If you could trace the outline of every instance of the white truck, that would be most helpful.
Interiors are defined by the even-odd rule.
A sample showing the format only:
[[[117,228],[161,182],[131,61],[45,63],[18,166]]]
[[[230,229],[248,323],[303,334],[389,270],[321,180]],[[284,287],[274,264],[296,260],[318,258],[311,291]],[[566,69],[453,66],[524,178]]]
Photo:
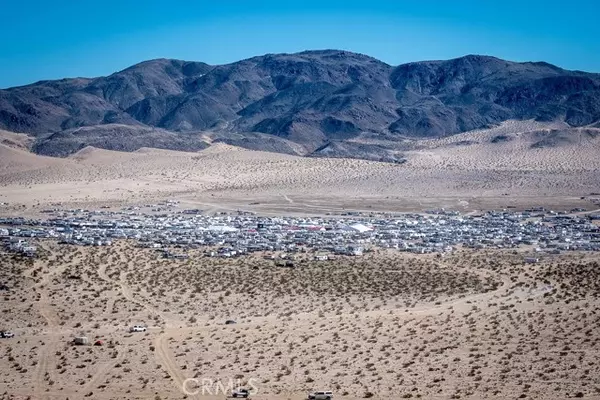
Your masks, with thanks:
[[[139,325],[135,325],[130,328],[130,332],[146,332],[147,328],[144,326]]]
[[[331,400],[333,399],[333,395],[332,391],[317,391],[313,392],[308,395],[308,400]]]
[[[14,337],[14,333],[10,332],[12,331],[3,330],[1,331],[0,332],[0,338],[12,338]]]

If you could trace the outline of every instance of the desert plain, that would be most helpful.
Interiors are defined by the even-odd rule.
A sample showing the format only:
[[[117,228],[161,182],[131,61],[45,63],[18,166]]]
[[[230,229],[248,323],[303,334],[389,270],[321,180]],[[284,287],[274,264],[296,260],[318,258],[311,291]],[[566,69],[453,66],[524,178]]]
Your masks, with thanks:
[[[333,390],[335,398],[514,399],[600,398],[599,323],[600,302],[599,253],[575,252],[544,256],[535,265],[522,262],[533,250],[459,249],[442,257],[379,249],[359,257],[339,257],[323,263],[300,257],[295,268],[279,268],[261,253],[228,260],[205,257],[203,250],[189,251],[189,260],[160,259],[152,249],[139,248],[134,241],[121,240],[108,247],[75,247],[40,239],[36,258],[0,253],[2,329],[11,329],[17,336],[0,340],[0,399],[224,399],[217,383],[203,393],[186,379],[256,386],[255,399],[302,399],[311,390]],[[417,211],[442,207],[468,213],[509,207],[598,208],[596,196],[600,191],[600,137],[584,133],[565,142],[553,136],[547,146],[530,146],[540,141],[538,123],[512,121],[493,129],[426,141],[417,149],[405,151],[406,163],[395,164],[349,159],[306,158],[241,149],[219,143],[194,154],[144,148],[129,154],[87,147],[66,159],[45,157],[30,153],[27,136],[3,131],[0,152],[0,216],[38,215],[48,207],[118,207],[169,199],[180,201],[181,207],[199,208],[208,213],[244,210],[270,215],[338,213],[344,211]],[[73,346],[72,339],[83,334],[103,346]],[[147,325],[147,332],[128,332],[132,325]]]
[[[600,128],[571,129],[563,135],[560,123],[541,123],[533,121],[509,121],[491,129],[468,132],[440,139],[420,140],[417,145],[406,146],[401,155],[407,162],[399,164],[352,159],[298,157],[290,155],[248,150],[216,142],[203,151],[191,153],[144,148],[128,153],[87,147],[66,158],[54,158],[30,153],[31,139],[25,135],[6,132],[0,133],[0,203],[10,203],[0,213],[14,215],[24,209],[32,212],[59,203],[65,207],[136,204],[167,199],[179,200],[185,206],[202,209],[208,212],[246,210],[273,215],[296,213],[316,214],[346,210],[387,211],[415,211],[443,207],[463,212],[510,207],[546,206],[550,208],[589,207],[589,200],[580,198],[600,192],[600,156]]]

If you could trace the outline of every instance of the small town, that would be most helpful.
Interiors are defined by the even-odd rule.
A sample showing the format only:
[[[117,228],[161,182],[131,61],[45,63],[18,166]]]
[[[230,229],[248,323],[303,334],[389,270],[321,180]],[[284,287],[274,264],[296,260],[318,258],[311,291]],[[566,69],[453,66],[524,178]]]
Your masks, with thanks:
[[[422,213],[405,213],[401,214],[348,212],[340,215],[327,215],[323,217],[263,217],[244,211],[207,215],[198,209],[180,209],[177,200],[137,207],[129,206],[119,210],[43,209],[44,219],[0,218],[0,239],[6,250],[32,256],[36,254],[35,239],[51,239],[65,245],[92,246],[111,246],[115,240],[128,239],[137,241],[139,246],[156,249],[164,258],[187,258],[186,249],[206,248],[208,256],[230,258],[256,252],[277,252],[283,258],[298,253],[310,253],[314,259],[324,261],[333,255],[359,256],[375,248],[385,248],[420,254],[435,253],[442,254],[449,253],[458,248],[493,249],[526,248],[540,254],[557,254],[570,251],[600,251],[600,215],[581,209],[557,212],[541,208],[533,208],[519,212],[506,210],[464,215],[454,211],[432,210]]]

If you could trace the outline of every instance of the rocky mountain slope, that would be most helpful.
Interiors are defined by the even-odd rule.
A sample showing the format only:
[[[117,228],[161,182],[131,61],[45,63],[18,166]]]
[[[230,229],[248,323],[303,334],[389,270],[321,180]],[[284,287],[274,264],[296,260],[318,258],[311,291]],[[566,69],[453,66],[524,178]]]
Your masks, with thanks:
[[[549,64],[536,62],[516,63],[485,56],[467,56],[452,60],[417,62],[394,67],[368,56],[342,51],[326,50],[287,54],[269,54],[225,65],[211,66],[203,63],[161,59],[144,62],[109,76],[92,79],[79,78],[40,82],[26,86],[0,90],[0,129],[26,133],[35,137],[34,150],[45,155],[67,156],[89,145],[108,149],[131,151],[144,146],[180,150],[198,150],[213,142],[224,142],[248,148],[303,155],[353,157],[399,161],[403,148],[414,146],[414,140],[436,138],[493,126],[508,120],[534,120],[551,123],[561,122],[567,130],[571,127],[600,126],[600,74],[568,71]]]

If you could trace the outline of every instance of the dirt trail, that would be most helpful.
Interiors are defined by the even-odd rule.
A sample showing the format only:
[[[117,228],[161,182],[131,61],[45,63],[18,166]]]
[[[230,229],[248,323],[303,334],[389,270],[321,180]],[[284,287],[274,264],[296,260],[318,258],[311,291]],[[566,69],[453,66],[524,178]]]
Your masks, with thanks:
[[[47,389],[46,374],[50,372],[49,366],[55,355],[56,348],[59,342],[60,333],[58,331],[59,326],[58,317],[50,305],[45,290],[40,289],[40,298],[37,304],[38,310],[41,316],[46,320],[48,327],[48,334],[44,336],[44,344],[39,346],[38,361],[35,372],[34,383],[34,390],[37,398],[42,399],[49,398],[44,389]]]
[[[158,361],[172,378],[178,393],[182,393],[184,382],[186,378],[174,359],[169,349],[167,341],[167,335],[181,333],[174,326],[181,322],[172,320],[164,315],[162,312],[145,302],[137,300],[125,281],[125,272],[121,272],[118,281],[113,280],[107,275],[105,266],[100,266],[98,270],[98,274],[100,278],[108,282],[118,285],[120,291],[124,298],[131,302],[144,308],[150,313],[159,316],[165,325],[165,329],[155,340],[155,354]],[[114,364],[111,363],[100,370],[92,380],[94,381],[88,385],[90,389]],[[188,398],[194,399],[198,397],[189,395]]]
[[[106,263],[100,263],[100,264],[97,270],[98,277],[102,280],[107,283],[111,286],[111,290],[116,290],[116,283],[107,275],[106,270]],[[110,296],[107,301],[104,312],[105,315],[111,315],[115,304],[116,300],[115,296]]]
[[[106,375],[113,368],[124,359],[124,354],[120,354],[112,361],[110,361],[101,366],[97,372],[90,378],[87,384],[82,388],[81,393],[86,394],[92,391],[96,388],[96,385],[100,383],[100,382]]]
[[[156,338],[155,342],[156,356],[159,362],[170,376],[173,380],[178,392],[182,394],[184,382],[186,378],[177,364],[169,349],[167,341],[167,336],[171,334],[170,330],[166,330]],[[197,399],[199,396],[188,395],[188,398]]]
[[[168,319],[161,311],[147,304],[147,302],[142,302],[138,300],[134,297],[133,293],[130,289],[125,282],[125,273],[121,271],[118,281],[110,278],[106,272],[106,266],[101,264],[97,271],[100,278],[110,284],[115,285],[124,298],[130,302],[135,304],[147,310],[149,313],[157,315],[162,319],[165,324],[167,323]],[[110,301],[109,301],[105,310],[105,312],[111,312],[108,308]],[[114,305],[114,300],[112,302]]]
[[[97,272],[99,277],[106,282],[111,284],[113,285],[116,283],[107,275],[106,270],[106,265],[105,263],[101,263],[98,268]]]
[[[44,344],[38,347],[38,361],[36,366],[33,384],[36,398],[43,399],[50,398],[46,391],[49,388],[46,381],[46,375],[51,372],[49,367],[54,359],[56,348],[58,345],[61,334],[60,329],[60,320],[52,306],[47,291],[46,286],[50,281],[52,277],[60,273],[65,270],[68,264],[64,263],[59,266],[50,269],[38,282],[33,284],[30,289],[34,291],[39,297],[35,305],[38,312],[47,323],[46,333],[42,335]],[[40,261],[36,260],[34,266],[30,269],[24,272],[24,276],[33,279],[33,272],[41,267],[48,267],[45,265],[40,265]]]
[[[149,305],[147,301],[145,302],[138,301],[134,296],[133,293],[129,287],[125,282],[125,273],[123,272],[120,276],[118,284],[120,285],[120,290],[122,294],[127,300],[144,308],[151,314],[157,315],[167,326],[169,323],[170,319],[164,315],[161,311],[150,305]]]

